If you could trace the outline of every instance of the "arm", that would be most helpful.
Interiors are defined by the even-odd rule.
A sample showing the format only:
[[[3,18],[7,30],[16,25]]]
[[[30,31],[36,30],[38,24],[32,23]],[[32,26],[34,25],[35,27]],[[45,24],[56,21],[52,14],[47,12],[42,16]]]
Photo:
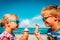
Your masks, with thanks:
[[[35,31],[35,36],[36,36],[38,40],[42,40],[40,33]]]
[[[51,40],[56,40],[50,36],[46,37]]]
[[[28,40],[28,31],[24,31],[23,37],[22,35],[20,38],[20,40]]]
[[[38,40],[42,40],[40,33],[38,31],[39,26],[40,25],[36,24],[35,35],[36,36]]]
[[[24,35],[20,37],[20,40],[28,40],[28,34],[24,34]]]
[[[28,40],[28,37],[24,35],[20,37],[20,40]]]
[[[8,38],[4,38],[1,40],[11,40]]]

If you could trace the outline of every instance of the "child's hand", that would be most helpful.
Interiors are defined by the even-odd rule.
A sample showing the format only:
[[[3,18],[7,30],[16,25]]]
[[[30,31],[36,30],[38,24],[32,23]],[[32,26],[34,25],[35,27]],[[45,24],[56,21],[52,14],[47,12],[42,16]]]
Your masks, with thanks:
[[[51,40],[56,40],[50,36],[47,37]]]
[[[42,40],[41,37],[40,33],[38,32],[39,24],[36,24],[35,35],[36,36],[38,40]]]
[[[40,33],[36,31],[35,32],[35,36],[36,36],[38,40],[42,40],[41,37]]]
[[[29,40],[27,39],[29,38],[24,35],[20,37],[20,40]]]
[[[26,33],[24,34],[22,34],[24,35],[20,37],[20,40],[28,40],[28,34]]]
[[[28,30],[29,29],[25,28],[23,36],[20,37],[20,40],[28,40],[28,35],[29,37],[28,31]]]

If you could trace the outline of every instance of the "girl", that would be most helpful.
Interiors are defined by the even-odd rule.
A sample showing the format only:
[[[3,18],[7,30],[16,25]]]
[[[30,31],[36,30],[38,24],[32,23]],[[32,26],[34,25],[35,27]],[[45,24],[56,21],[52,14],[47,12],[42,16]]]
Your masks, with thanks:
[[[19,24],[19,20],[17,16],[14,14],[5,14],[1,22],[0,21],[0,25],[5,27],[5,31],[0,35],[0,40],[15,40],[15,36],[12,32],[12,31],[17,29]]]
[[[0,23],[0,25],[5,27],[5,31],[0,35],[0,40],[17,40],[15,39],[15,35],[12,33],[13,30],[16,30],[18,28],[18,25],[19,25],[19,20],[18,17],[15,14],[5,14],[2,20]],[[22,38],[25,39],[27,38],[26,35],[25,36],[23,35],[23,37],[22,36],[20,40],[22,40]],[[25,37],[25,38],[24,37]]]

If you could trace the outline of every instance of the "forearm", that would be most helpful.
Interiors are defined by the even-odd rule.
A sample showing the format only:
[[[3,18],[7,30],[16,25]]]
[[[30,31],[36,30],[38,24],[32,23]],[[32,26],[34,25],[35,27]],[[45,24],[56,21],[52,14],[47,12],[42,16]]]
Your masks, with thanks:
[[[20,40],[28,40],[28,34],[24,34],[24,35],[20,37]]]
[[[21,39],[19,40],[28,40],[28,37],[23,36],[19,38]]]
[[[42,40],[42,38],[37,39],[40,40]]]

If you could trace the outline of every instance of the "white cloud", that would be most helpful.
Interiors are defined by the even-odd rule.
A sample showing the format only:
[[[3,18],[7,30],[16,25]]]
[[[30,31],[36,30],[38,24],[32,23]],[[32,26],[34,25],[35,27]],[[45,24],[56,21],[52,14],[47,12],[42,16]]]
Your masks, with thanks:
[[[36,16],[31,19],[36,20],[37,20],[42,18],[42,16],[40,15],[38,16]]]
[[[30,20],[26,19],[24,20],[22,20],[22,22],[20,24],[21,27],[29,26],[30,24]]]
[[[41,19],[42,19],[42,16],[40,15],[38,16],[36,16],[29,20],[29,19],[22,20],[20,24],[20,27],[35,27],[35,24],[40,24],[40,27],[45,27],[45,26]]]

